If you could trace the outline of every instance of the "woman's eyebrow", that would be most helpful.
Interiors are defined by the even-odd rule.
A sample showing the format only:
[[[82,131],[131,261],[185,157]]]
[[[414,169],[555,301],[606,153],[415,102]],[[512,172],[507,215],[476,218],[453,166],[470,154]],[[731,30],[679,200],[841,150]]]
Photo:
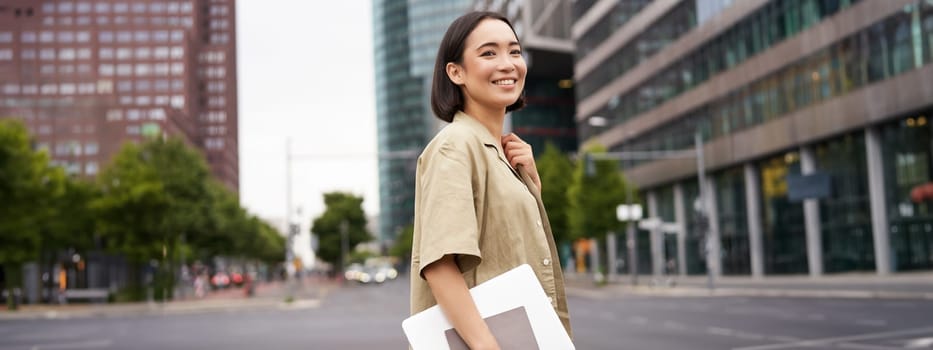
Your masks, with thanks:
[[[487,42],[477,46],[476,50],[479,50],[485,47],[490,47],[488,46],[496,47],[499,45],[495,42]],[[520,45],[518,41],[510,41],[508,45],[509,46],[520,46]]]

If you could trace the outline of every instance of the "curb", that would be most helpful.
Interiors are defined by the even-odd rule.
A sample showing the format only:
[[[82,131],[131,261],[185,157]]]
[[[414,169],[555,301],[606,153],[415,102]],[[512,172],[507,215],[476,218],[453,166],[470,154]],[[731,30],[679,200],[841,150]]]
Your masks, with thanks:
[[[731,296],[752,297],[814,298],[819,299],[868,299],[891,300],[933,300],[933,293],[921,292],[831,290],[804,290],[770,289],[730,288],[719,288],[711,290],[703,288],[682,288],[628,287],[605,287],[600,289],[573,287],[568,286],[566,291],[569,295],[595,299],[605,299],[611,296],[628,295],[671,297],[727,297]]]
[[[0,312],[0,321],[19,320],[62,319],[100,317],[113,317],[151,315],[173,315],[254,310],[268,309],[291,310],[300,310],[320,307],[320,299],[298,299],[290,303],[286,303],[277,299],[268,299],[252,300],[245,302],[241,299],[218,301],[179,302],[166,304],[145,304],[102,306],[91,306],[84,308],[61,310],[52,309],[42,310],[17,311],[13,312],[6,311]]]

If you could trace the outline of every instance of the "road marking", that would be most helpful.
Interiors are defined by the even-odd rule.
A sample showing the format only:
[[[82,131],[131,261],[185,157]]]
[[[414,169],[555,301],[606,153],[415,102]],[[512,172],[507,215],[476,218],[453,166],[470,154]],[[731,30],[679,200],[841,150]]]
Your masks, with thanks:
[[[708,327],[706,331],[711,334],[717,335],[728,336],[732,336],[736,332],[733,330],[724,328],[714,327]]]
[[[838,347],[849,349],[870,350],[902,350],[902,348],[896,348],[888,347],[877,345],[871,345],[851,343],[841,343],[835,344],[837,348]]]
[[[895,331],[872,333],[854,336],[850,336],[827,338],[806,340],[792,343],[763,345],[737,348],[733,348],[733,350],[762,350],[795,348],[829,344],[852,341],[864,340],[904,335],[920,333],[925,333],[933,331],[933,327],[925,327],[923,328],[918,328]]]
[[[856,324],[865,326],[869,326],[882,327],[887,325],[887,323],[885,320],[867,319],[860,319],[856,321]]]
[[[933,337],[928,338],[922,338],[914,339],[908,342],[905,346],[905,348],[933,348]]]
[[[31,350],[58,349],[91,349],[108,348],[113,345],[113,341],[110,339],[102,339],[104,340],[89,341],[85,342],[69,343],[51,344],[47,344],[35,345],[30,348]]]

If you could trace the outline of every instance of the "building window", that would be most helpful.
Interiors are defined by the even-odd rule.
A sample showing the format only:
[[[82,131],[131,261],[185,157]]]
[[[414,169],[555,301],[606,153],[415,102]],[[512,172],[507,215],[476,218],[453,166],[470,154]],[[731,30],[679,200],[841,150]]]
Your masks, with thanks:
[[[184,32],[179,30],[175,30],[177,31],[172,31],[171,36],[171,41],[174,42],[181,42],[184,38]]]
[[[92,69],[90,64],[81,64],[77,65],[77,72],[81,74],[86,74],[91,73]]]
[[[55,94],[57,91],[57,85],[55,84],[45,84],[41,85],[40,90],[41,94]]]
[[[140,131],[139,126],[137,125],[128,125],[126,128],[126,133],[129,135],[138,135]]]
[[[85,164],[85,174],[90,175],[96,175],[98,172],[98,167],[97,163],[92,161]]]
[[[0,32],[0,43],[11,43],[13,38],[13,36],[12,32]]]
[[[165,120],[166,116],[164,110],[160,108],[153,108],[155,109],[150,109],[148,113],[148,116],[150,120]]]
[[[184,108],[185,104],[185,99],[183,95],[173,95],[171,99],[171,106],[175,108],[181,109]]]
[[[74,65],[73,65],[67,64],[69,65],[63,65],[59,66],[58,72],[61,74],[73,74],[75,70],[75,69]]]
[[[149,80],[137,80],[135,83],[135,91],[140,92],[146,92],[150,91],[151,87],[151,81]]]
[[[81,59],[82,60],[91,58],[91,49],[89,48],[81,48],[76,51],[76,55],[77,59]]]
[[[77,42],[82,43],[89,42],[90,38],[90,32],[86,31],[80,31],[75,34],[75,38]]]
[[[13,52],[12,49],[0,49],[0,60],[12,60],[13,56]]]
[[[102,31],[98,33],[98,41],[104,43],[108,43],[113,42],[114,39],[113,32],[107,31]]]
[[[21,51],[21,58],[24,60],[32,60],[36,58],[37,56],[36,50],[32,49],[24,49],[22,50]]]
[[[216,150],[217,149],[223,149],[224,147],[224,139],[220,138],[209,138],[205,139],[205,147],[208,149]]]
[[[73,12],[74,8],[74,4],[70,2],[62,2],[58,3],[58,13],[69,13]]]
[[[43,74],[54,74],[56,71],[56,65],[47,64],[46,65],[42,65],[40,68],[40,73]]]
[[[103,64],[99,65],[99,74],[103,76],[112,76],[114,73],[114,66],[111,64]]]
[[[169,56],[170,51],[168,47],[156,47],[153,51],[153,55],[155,59],[167,59]]]
[[[91,8],[91,4],[88,2],[80,2],[78,3],[77,3],[75,8],[77,13],[86,13],[90,12]]]
[[[154,96],[154,105],[165,106],[165,105],[169,105],[170,100],[169,96],[165,95]]]
[[[100,93],[112,93],[113,89],[113,84],[112,80],[102,79],[97,82],[97,92]]]
[[[165,76],[169,75],[170,70],[169,65],[168,63],[158,63],[153,65],[153,74],[157,76]]]
[[[95,4],[95,12],[98,13],[108,13],[110,10],[110,4],[106,2],[99,2]]]
[[[169,89],[169,81],[166,79],[156,79],[154,83],[154,90],[157,91],[168,91]]]
[[[123,47],[116,49],[116,58],[119,60],[127,60],[131,58],[132,56],[132,50],[129,48]]]
[[[118,121],[123,119],[122,111],[119,109],[112,109],[108,111],[106,115],[108,121]]]
[[[174,79],[172,82],[172,90],[175,91],[179,91],[184,89],[184,84],[183,80],[179,79]]]
[[[131,81],[124,80],[122,81],[118,81],[117,84],[117,91],[120,92],[130,92],[132,91],[132,87],[133,85]]]
[[[133,13],[140,14],[145,13],[147,9],[147,7],[145,3],[134,3],[132,7]]]
[[[110,22],[110,18],[106,16],[97,16],[96,21],[97,25],[103,26],[104,25],[108,25]]]
[[[139,106],[147,106],[151,104],[152,100],[150,96],[137,96],[136,99],[136,105]]]
[[[73,32],[65,31],[61,31],[63,32],[58,32],[58,36],[57,41],[61,43],[69,43],[74,42],[74,34]]]
[[[133,38],[133,36],[132,32],[128,31],[118,31],[116,35],[116,41],[120,43],[128,43],[132,42]]]
[[[136,49],[135,55],[136,59],[149,59],[151,55],[151,49],[147,47],[140,47]]]
[[[180,75],[184,73],[184,65],[181,63],[172,63],[171,68],[171,73],[174,75]]]
[[[95,91],[95,84],[93,83],[82,83],[78,85],[78,92],[81,94],[93,94]]]
[[[154,31],[153,34],[153,41],[158,42],[167,42],[169,39],[169,32],[164,30],[159,30],[161,31]]]
[[[177,46],[176,47],[172,47],[171,52],[171,58],[175,59],[179,59],[184,57],[184,51],[183,47]]]
[[[102,59],[113,59],[114,55],[114,50],[111,48],[101,48],[99,51],[99,58]]]
[[[29,31],[25,31],[21,33],[21,41],[24,43],[35,43],[37,40],[37,36],[36,32]]]
[[[54,32],[48,31],[41,31],[39,35],[39,41],[42,43],[50,43],[54,42],[54,36],[55,38]]]
[[[136,42],[140,42],[145,43],[143,42],[148,42],[150,38],[149,32],[147,31],[136,31],[134,34],[134,39]]]
[[[80,16],[76,18],[76,25],[81,26],[85,26],[90,25],[91,21],[91,18],[88,16]]]
[[[68,48],[64,49],[59,50],[58,55],[59,60],[74,60],[75,58],[75,53],[74,49]]]
[[[126,119],[131,121],[135,121],[141,119],[142,115],[141,111],[137,109],[128,109],[126,112]]]
[[[14,95],[19,93],[20,89],[19,85],[15,84],[5,84],[3,87],[3,93],[9,95]]]
[[[132,65],[130,64],[119,64],[118,66],[117,64],[116,72],[118,76],[128,76],[132,74]]]
[[[146,76],[150,74],[152,70],[152,66],[149,64],[137,64],[135,68],[135,74],[138,76]]]
[[[125,13],[128,11],[129,7],[127,3],[121,3],[116,3],[113,5],[113,9],[114,13]]]

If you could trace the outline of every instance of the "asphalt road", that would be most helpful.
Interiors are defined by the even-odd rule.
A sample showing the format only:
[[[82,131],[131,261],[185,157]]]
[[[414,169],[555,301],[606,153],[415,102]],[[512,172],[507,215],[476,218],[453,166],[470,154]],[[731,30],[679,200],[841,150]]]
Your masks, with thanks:
[[[753,350],[782,349],[883,349],[933,348],[933,301],[842,300],[727,297],[654,297],[587,293],[588,297],[571,297],[570,304],[577,348],[583,350],[616,349],[650,350],[697,349],[730,349]],[[354,286],[333,291],[318,305],[283,309],[199,312],[187,314],[99,316],[82,318],[0,321],[0,350],[83,349],[343,349],[407,349],[400,325],[401,320],[407,316],[408,281],[402,279],[379,286]]]

